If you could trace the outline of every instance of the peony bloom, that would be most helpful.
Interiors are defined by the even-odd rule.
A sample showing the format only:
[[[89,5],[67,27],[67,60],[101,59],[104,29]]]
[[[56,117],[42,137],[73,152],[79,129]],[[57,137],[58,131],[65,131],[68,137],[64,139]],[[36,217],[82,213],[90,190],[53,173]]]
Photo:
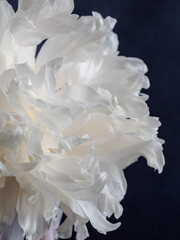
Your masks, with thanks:
[[[106,219],[113,214],[118,219],[122,213],[122,208],[119,202],[123,199],[127,186],[123,170],[143,155],[147,160],[147,164],[161,172],[164,164],[164,159],[162,153],[162,140],[157,137],[157,132],[160,125],[158,118],[150,117],[146,102],[148,96],[139,92],[149,87],[149,79],[144,75],[147,71],[146,65],[140,59],[118,56],[118,41],[117,36],[112,30],[117,20],[110,17],[103,19],[101,15],[94,12],[92,16],[81,17],[71,14],[73,10],[73,0],[19,0],[18,9],[16,14],[6,0],[0,0],[0,204],[0,235],[2,240],[32,240],[63,238],[71,237],[73,227],[77,234],[77,240],[84,240],[88,235],[86,224],[89,220],[93,227],[103,234],[118,228],[120,223],[112,224]],[[60,218],[62,214],[61,209],[67,217],[59,227]],[[38,54],[36,54],[36,46],[46,40]]]

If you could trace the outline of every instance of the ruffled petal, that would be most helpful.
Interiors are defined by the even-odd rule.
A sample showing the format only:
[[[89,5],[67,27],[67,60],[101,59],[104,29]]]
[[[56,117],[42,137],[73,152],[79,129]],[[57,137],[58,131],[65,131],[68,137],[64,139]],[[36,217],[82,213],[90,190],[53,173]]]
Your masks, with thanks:
[[[147,164],[161,172],[164,165],[164,158],[162,152],[163,141],[157,137],[160,124],[158,118],[150,117],[146,101],[149,97],[140,90],[150,88],[149,79],[144,75],[147,71],[147,67],[142,60],[135,58],[127,58],[123,56],[118,56],[118,39],[113,29],[117,21],[110,17],[103,18],[99,13],[93,11],[92,16],[79,17],[71,13],[74,7],[74,0],[19,0],[16,14],[6,0],[1,0],[0,5],[0,153],[0,202],[0,229],[1,239],[6,240],[16,239],[41,240],[71,237],[73,228],[76,232],[76,240],[83,240],[89,236],[86,225],[89,221],[96,230],[104,234],[119,227],[120,223],[112,224],[106,219],[113,215],[118,219],[122,214],[123,210],[120,202],[126,193],[127,185],[123,170],[143,156],[147,159]],[[59,226],[62,214],[61,209],[67,217],[63,223]]]

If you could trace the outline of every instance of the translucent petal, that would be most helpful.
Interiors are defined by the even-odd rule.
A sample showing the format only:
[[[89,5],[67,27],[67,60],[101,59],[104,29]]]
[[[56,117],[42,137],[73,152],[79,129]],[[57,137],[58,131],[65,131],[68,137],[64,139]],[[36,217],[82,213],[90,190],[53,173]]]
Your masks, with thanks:
[[[20,226],[18,222],[17,214],[16,214],[12,223],[12,224],[7,227],[5,231],[1,237],[2,240],[6,239],[7,240],[13,240],[15,239],[22,240],[24,239],[23,232],[23,231]]]
[[[5,186],[1,188],[0,189],[0,200],[1,204],[0,213],[0,233],[2,233],[9,224],[10,226],[14,218],[15,214],[16,205],[18,193],[18,185],[14,177],[6,177]]]

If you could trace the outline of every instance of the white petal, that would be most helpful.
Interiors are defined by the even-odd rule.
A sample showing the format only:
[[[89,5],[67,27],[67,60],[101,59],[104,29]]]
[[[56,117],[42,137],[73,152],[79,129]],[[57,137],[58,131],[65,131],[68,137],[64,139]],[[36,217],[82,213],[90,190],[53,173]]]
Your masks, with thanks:
[[[12,7],[7,1],[1,0],[0,3],[0,36],[2,36],[2,34],[5,28],[8,24],[10,20],[11,20],[14,15],[14,11]]]
[[[162,153],[162,146],[160,142],[161,141],[153,140],[155,141],[151,141],[141,152],[142,154],[147,160],[148,165],[154,168],[155,169],[157,169],[159,173],[161,173],[163,169],[163,167],[165,163],[164,157]]]
[[[106,219],[99,211],[96,207],[96,206],[90,203],[80,201],[80,205],[85,211],[86,214],[88,218],[89,218],[92,225],[97,231],[101,233],[106,234],[106,232],[116,230],[120,225],[120,223],[113,224],[109,223]]]
[[[0,74],[4,73],[3,72],[6,68],[6,59],[3,53],[0,51]]]
[[[60,90],[57,94],[59,97],[67,99],[69,98],[74,100],[80,102],[86,106],[90,107],[91,106],[100,104],[104,105],[108,105],[108,102],[100,96],[92,89],[86,86],[80,85],[73,85],[69,86],[65,86],[61,91]]]
[[[106,173],[108,174],[107,181],[107,186],[110,192],[116,201],[120,202],[123,199],[126,192],[127,186],[127,184],[123,171],[119,169],[118,163],[116,163],[112,161],[107,161],[105,162],[101,162],[100,164],[102,171],[108,172]]]
[[[10,105],[8,102],[7,95],[6,97],[4,93],[3,93],[1,89],[0,90],[0,99],[1,107],[1,111],[6,111],[13,112],[14,110]]]
[[[13,37],[18,44],[22,46],[31,46],[39,44],[40,42],[49,36],[49,35],[42,32],[33,24],[33,20],[26,16],[24,12],[20,11],[21,12],[18,12],[15,19],[12,23],[10,27],[10,31],[13,36]]]

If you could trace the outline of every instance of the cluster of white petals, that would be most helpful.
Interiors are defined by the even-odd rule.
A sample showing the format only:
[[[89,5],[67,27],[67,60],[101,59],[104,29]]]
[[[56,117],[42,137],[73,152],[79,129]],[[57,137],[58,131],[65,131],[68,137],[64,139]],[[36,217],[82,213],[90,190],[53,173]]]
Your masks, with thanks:
[[[52,222],[54,222],[54,238],[69,238],[72,234],[72,227],[77,233],[77,240],[83,240],[89,235],[85,223],[90,222],[97,231],[104,234],[119,227],[120,223],[112,224],[106,219],[113,214],[118,219],[122,213],[122,207],[119,202],[123,199],[127,186],[123,170],[143,155],[147,160],[147,164],[161,172],[164,164],[164,159],[162,153],[162,140],[157,137],[157,133],[160,123],[157,118],[149,116],[149,110],[146,103],[148,96],[139,92],[142,88],[147,89],[149,85],[149,80],[144,74],[148,71],[146,66],[140,59],[118,56],[118,41],[117,36],[112,30],[117,20],[110,17],[104,18],[99,14],[95,12],[91,16],[79,17],[72,13],[74,6],[73,0],[19,0],[17,13],[6,0],[0,0],[0,204],[0,234],[3,239],[23,240],[25,236],[29,240],[40,240],[48,230]],[[63,211],[67,217],[61,225],[56,224],[59,208]],[[44,40],[46,40],[40,51],[35,58],[37,47]]]

